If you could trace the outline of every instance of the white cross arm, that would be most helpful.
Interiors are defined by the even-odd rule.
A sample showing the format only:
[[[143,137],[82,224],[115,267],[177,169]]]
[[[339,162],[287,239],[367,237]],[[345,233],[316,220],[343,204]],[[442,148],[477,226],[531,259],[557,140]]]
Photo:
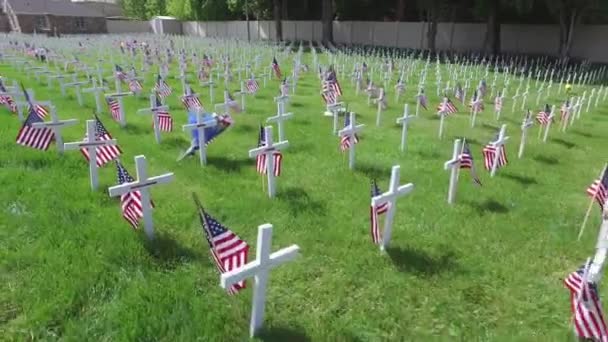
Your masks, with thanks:
[[[105,94],[105,96],[110,97],[117,97],[130,96],[135,94],[132,92],[121,92],[119,93],[115,93]]]
[[[289,119],[293,116],[293,113],[285,113],[283,114],[274,116],[267,118],[266,122],[277,122]]]
[[[84,85],[89,83],[85,81],[77,81],[79,82],[75,82],[65,83],[64,86],[69,86]]]
[[[146,108],[141,109],[137,110],[137,114],[138,113],[155,112],[163,110],[169,110],[169,107],[165,105],[162,106]]]
[[[34,123],[33,122],[32,127],[37,128],[48,127],[65,126],[69,126],[74,125],[79,121],[76,119],[67,119],[69,120],[65,120],[54,122],[42,122]]]
[[[413,191],[414,187],[414,183],[409,183],[398,187],[397,191],[392,193],[387,193],[376,196],[371,199],[371,203],[374,207],[382,203],[390,201],[395,198],[404,195],[406,195]]]
[[[270,270],[284,263],[295,259],[299,254],[299,245],[292,245],[269,255],[269,261],[265,261],[265,265],[261,265],[259,260],[246,264],[242,267],[222,274],[220,278],[220,286],[225,289],[226,289],[239,282],[257,275],[261,269]]]
[[[249,157],[252,158],[262,154],[269,153],[276,150],[280,150],[289,146],[289,142],[287,141],[284,141],[273,144],[272,146],[263,146],[250,150],[249,151]]]
[[[498,140],[491,143],[494,147],[501,145],[505,145],[504,144],[509,138],[507,135],[506,137],[502,137],[504,138]]]
[[[148,178],[144,181],[137,181],[113,186],[108,189],[110,197],[115,197],[123,194],[140,190],[138,189],[149,187],[155,185],[168,183],[172,181],[174,177],[174,173],[167,173],[162,175]]]
[[[347,127],[339,131],[338,133],[340,136],[347,135],[348,135],[359,132],[359,131],[366,125],[362,124],[351,128],[352,127]]]
[[[452,168],[461,161],[460,160],[457,156],[456,158],[449,160],[444,163],[444,170],[447,170]]]
[[[79,142],[64,143],[64,149],[68,150],[72,150],[90,147],[97,146],[114,145],[118,144],[116,139],[109,139],[111,140],[95,141],[87,142],[86,140]]]

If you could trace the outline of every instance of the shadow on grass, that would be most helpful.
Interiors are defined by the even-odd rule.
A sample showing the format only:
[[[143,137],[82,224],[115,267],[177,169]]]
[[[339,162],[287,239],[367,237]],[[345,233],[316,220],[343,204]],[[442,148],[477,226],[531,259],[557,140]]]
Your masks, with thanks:
[[[365,164],[361,163],[363,164],[355,165],[355,172],[361,173],[367,176],[368,178],[373,179],[381,178],[382,176],[389,175],[390,173],[390,167],[388,167],[384,168],[374,164]]]
[[[284,202],[288,205],[291,215],[296,216],[303,214],[307,214],[310,212],[314,212],[316,216],[325,216],[327,213],[327,207],[325,202],[319,201],[312,198],[309,195],[304,189],[297,187],[291,187],[277,193],[277,198]]]
[[[550,140],[565,147],[569,149],[576,147],[576,144],[562,139],[560,138],[553,138]]]
[[[398,270],[402,272],[414,273],[426,276],[431,276],[446,272],[450,272],[455,270],[457,266],[455,259],[455,253],[452,251],[442,251],[441,255],[437,257],[431,256],[425,251],[413,249],[409,247],[388,247],[387,253]]]
[[[311,120],[307,119],[302,119],[304,120],[296,120],[295,123],[296,125],[301,126],[310,126],[312,124]]]
[[[299,327],[270,327],[268,328],[263,328],[258,332],[257,337],[261,340],[265,342],[283,342],[287,341],[292,342],[307,342],[311,341],[310,337]]]
[[[296,108],[303,107],[304,105],[300,103],[296,102],[294,102],[290,104],[291,106]]]
[[[45,168],[51,165],[52,163],[50,159],[44,158],[38,158],[34,159],[21,159],[17,161],[17,164],[24,168],[33,170],[37,170]]]
[[[498,126],[492,125],[487,123],[483,123],[482,122],[481,127],[487,130],[496,131],[497,131],[501,128]]]
[[[256,131],[259,127],[256,130],[256,127],[246,124],[239,124],[232,128],[231,129],[238,133],[250,133]]]
[[[557,158],[544,156],[545,155],[539,155],[534,157],[534,160],[547,165],[555,165],[559,164],[559,160]]]
[[[140,135],[149,133],[152,134],[153,132],[151,128],[149,130],[133,124],[127,123],[125,127],[121,129],[130,134]]]
[[[234,159],[227,158],[223,156],[207,156],[207,165],[209,166],[225,172],[232,173],[238,172],[245,166],[253,162],[251,160],[242,158]]]
[[[153,257],[166,268],[173,268],[181,263],[193,260],[199,259],[203,257],[193,250],[185,247],[171,237],[164,234],[156,235],[154,241],[148,241],[146,236],[142,233],[141,238],[145,240],[144,245],[149,254]]]
[[[504,214],[509,212],[509,208],[498,202],[494,200],[487,200],[481,203],[477,203],[469,202],[468,204],[478,211],[479,214],[482,215],[489,212],[491,213]]]
[[[590,134],[591,133],[584,132],[577,130],[572,130],[572,132],[573,134],[588,138],[594,138],[594,135]]]
[[[173,150],[177,147],[185,147],[189,145],[189,141],[185,138],[183,137],[179,137],[171,136],[165,138],[161,140],[161,144],[160,145],[163,149],[168,150]]]
[[[508,173],[501,173],[500,176],[517,182],[524,186],[530,186],[528,185],[538,184],[537,180],[533,177],[517,175]]]

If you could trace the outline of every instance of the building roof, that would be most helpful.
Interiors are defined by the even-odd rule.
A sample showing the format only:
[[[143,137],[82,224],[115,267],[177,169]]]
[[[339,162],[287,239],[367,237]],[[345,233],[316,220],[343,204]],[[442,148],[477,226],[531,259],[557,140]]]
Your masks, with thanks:
[[[80,17],[104,17],[104,14],[96,10],[79,3],[74,3],[69,0],[8,0],[13,10],[17,15],[22,14],[45,15]]]

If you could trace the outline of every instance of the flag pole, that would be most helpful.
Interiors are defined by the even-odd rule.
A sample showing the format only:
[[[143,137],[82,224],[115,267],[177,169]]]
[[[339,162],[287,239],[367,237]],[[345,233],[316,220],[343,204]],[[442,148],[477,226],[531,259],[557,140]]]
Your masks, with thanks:
[[[596,200],[597,194],[597,190],[596,192],[592,198],[591,197],[590,203],[588,207],[582,224],[578,235],[578,240],[579,242],[582,236],[587,222],[593,207],[594,201]],[[605,171],[606,173],[606,168],[608,167],[608,163],[606,163],[599,176],[600,182],[604,174]]]

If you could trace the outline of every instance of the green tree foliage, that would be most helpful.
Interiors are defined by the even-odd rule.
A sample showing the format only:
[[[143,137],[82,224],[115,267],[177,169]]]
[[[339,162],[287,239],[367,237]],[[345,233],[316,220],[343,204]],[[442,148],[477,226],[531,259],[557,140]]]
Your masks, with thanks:
[[[126,15],[130,17],[142,19],[147,19],[146,10],[146,0],[123,0],[122,5]]]
[[[167,14],[165,0],[146,0],[145,6],[146,12],[147,17],[149,18],[154,16],[165,15]]]

